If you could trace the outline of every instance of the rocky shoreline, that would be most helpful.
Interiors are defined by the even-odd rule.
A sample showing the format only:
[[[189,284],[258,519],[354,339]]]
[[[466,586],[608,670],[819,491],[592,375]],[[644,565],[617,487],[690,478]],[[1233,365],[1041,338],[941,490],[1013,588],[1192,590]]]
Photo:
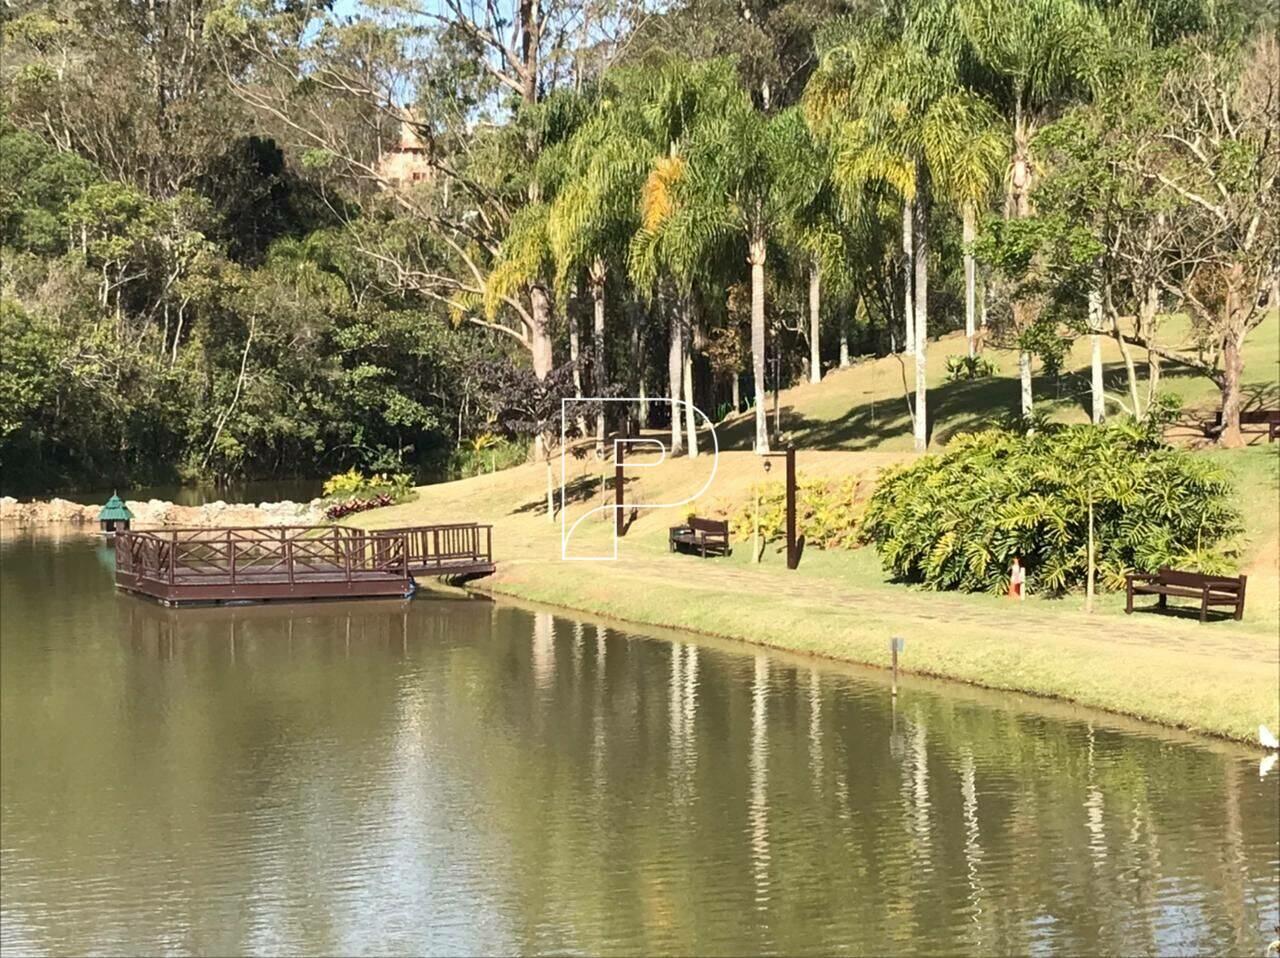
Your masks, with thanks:
[[[311,525],[325,523],[322,501],[318,498],[302,504],[289,501],[254,503],[229,503],[218,501],[198,506],[181,506],[165,500],[154,499],[146,501],[126,499],[126,504],[133,515],[133,528],[162,527],[204,527],[242,525]],[[64,523],[96,525],[101,504],[82,504],[59,498],[44,501],[24,502],[8,496],[0,497],[0,521],[29,525]]]

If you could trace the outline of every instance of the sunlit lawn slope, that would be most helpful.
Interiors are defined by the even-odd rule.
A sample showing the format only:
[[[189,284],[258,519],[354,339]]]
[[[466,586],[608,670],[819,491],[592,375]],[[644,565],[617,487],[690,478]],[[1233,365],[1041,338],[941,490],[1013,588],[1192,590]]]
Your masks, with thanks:
[[[493,522],[499,574],[477,585],[496,592],[650,625],[681,627],[781,648],[884,666],[890,635],[907,637],[906,669],[997,688],[1015,689],[1228,737],[1253,741],[1259,721],[1280,727],[1280,445],[1261,442],[1241,451],[1204,450],[1236,474],[1247,532],[1240,544],[1240,567],[1250,575],[1245,622],[1198,622],[1195,615],[1123,614],[1123,597],[1108,594],[1088,616],[1080,596],[1015,602],[1002,597],[932,593],[886,579],[873,548],[836,552],[807,551],[798,570],[789,573],[778,548],[768,547],[760,564],[752,563],[749,543],[738,538],[731,558],[707,561],[666,552],[667,527],[686,511],[640,508],[613,561],[562,562],[562,527],[573,530],[565,550],[572,556],[612,555],[612,516],[596,508],[611,502],[612,462],[600,463],[589,449],[565,461],[566,508],[552,523],[545,514],[547,470],[537,463],[472,479],[422,488],[418,501],[357,517],[366,526],[466,520]],[[784,425],[799,448],[801,477],[858,477],[860,498],[870,494],[880,469],[913,456],[896,360],[888,358],[836,373],[821,384],[783,392]],[[633,455],[626,486],[628,504],[646,506],[683,500],[711,481],[695,508],[701,514],[732,515],[750,503],[752,486],[766,479],[760,458],[731,448],[715,461],[709,455],[638,468],[656,457]],[[1017,400],[1011,362],[1003,360],[1003,378],[934,389],[934,441],[998,417]],[[1252,339],[1247,379],[1252,397],[1276,397],[1280,371],[1279,328],[1273,317]],[[1217,400],[1212,383],[1166,371],[1166,384],[1207,412]],[[1084,420],[1084,401],[1064,387],[1064,398],[1052,402],[1055,417]],[[962,339],[932,344],[932,366],[940,382],[946,354],[962,347]],[[1053,395],[1054,380],[1039,380],[1040,396]],[[742,424],[724,429],[730,448]],[[1108,367],[1118,389],[1119,367]]]

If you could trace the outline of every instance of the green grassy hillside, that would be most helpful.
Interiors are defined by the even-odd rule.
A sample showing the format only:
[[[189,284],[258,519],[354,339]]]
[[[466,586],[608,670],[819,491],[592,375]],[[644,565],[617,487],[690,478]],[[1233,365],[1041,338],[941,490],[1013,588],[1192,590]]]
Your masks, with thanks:
[[[910,356],[863,360],[853,367],[831,371],[820,385],[805,384],[780,392],[782,430],[800,448],[893,451],[912,449],[911,425],[903,383],[914,384],[914,365]],[[990,348],[985,355],[999,366],[996,376],[962,383],[946,383],[946,357],[965,353],[964,336],[955,333],[928,343],[930,445],[944,444],[951,435],[996,421],[1020,408],[1016,353]],[[1054,421],[1087,422],[1090,406],[1090,344],[1087,337],[1076,341],[1060,375],[1050,377],[1038,369],[1034,381],[1034,400]],[[1245,378],[1246,405],[1280,404],[1280,319],[1274,312],[1247,338]],[[1165,362],[1160,380],[1160,390],[1178,396],[1185,410],[1184,421],[1171,432],[1175,437],[1199,437],[1198,423],[1219,407],[1221,397],[1214,383],[1188,367]],[[1123,360],[1113,339],[1102,342],[1109,414],[1119,414],[1128,406],[1128,389]],[[745,413],[726,421],[716,430],[723,448],[749,449],[754,435],[753,415]],[[1161,340],[1173,349],[1189,342],[1190,327],[1185,318],[1176,316],[1164,321]],[[1133,350],[1145,391],[1147,372],[1142,349]]]

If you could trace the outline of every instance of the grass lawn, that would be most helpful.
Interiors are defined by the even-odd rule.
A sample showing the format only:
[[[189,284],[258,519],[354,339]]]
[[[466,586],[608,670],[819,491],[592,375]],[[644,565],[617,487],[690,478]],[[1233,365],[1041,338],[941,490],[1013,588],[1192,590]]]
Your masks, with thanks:
[[[666,552],[666,529],[688,510],[640,509],[612,562],[561,562],[561,523],[545,517],[546,470],[538,463],[420,490],[418,501],[353,517],[355,524],[374,526],[469,520],[493,523],[499,573],[475,586],[501,594],[652,626],[672,627],[867,665],[887,666],[889,637],[901,634],[908,642],[901,666],[908,671],[1038,695],[1255,744],[1258,723],[1280,729],[1280,445],[1263,441],[1241,451],[1204,450],[1236,473],[1247,532],[1240,544],[1240,568],[1250,575],[1245,620],[1198,623],[1196,615],[1123,614],[1123,596],[1103,595],[1092,615],[1084,613],[1082,596],[1016,602],[999,597],[930,592],[886,580],[874,549],[807,551],[798,571],[787,571],[781,551],[770,546],[759,564],[752,562],[750,543],[739,541],[732,557],[707,561]],[[913,456],[896,360],[891,357],[832,374],[822,383],[783,392],[784,426],[800,450],[801,477],[857,477],[869,493],[880,469]],[[1011,360],[1003,363],[1001,376],[959,386],[942,385],[945,356],[964,347],[956,338],[931,344],[935,445],[955,432],[996,418],[1018,401]],[[613,498],[600,479],[613,471],[588,453],[566,465],[566,525],[576,524],[568,551],[577,557],[612,554],[612,515],[592,511]],[[718,431],[724,447],[714,479],[695,507],[700,514],[729,515],[751,500],[751,486],[766,479],[760,459],[740,447],[750,419],[743,416]],[[647,458],[635,453],[625,488],[629,504],[675,503],[695,493],[711,476],[712,457],[676,459],[652,470],[638,468]],[[1276,396],[1280,379],[1280,325],[1273,316],[1251,338],[1246,378],[1252,397]],[[1213,384],[1166,371],[1164,380],[1205,411],[1214,407]],[[1054,417],[1084,420],[1086,395],[1052,400]],[[1041,396],[1053,395],[1051,383],[1037,382]]]

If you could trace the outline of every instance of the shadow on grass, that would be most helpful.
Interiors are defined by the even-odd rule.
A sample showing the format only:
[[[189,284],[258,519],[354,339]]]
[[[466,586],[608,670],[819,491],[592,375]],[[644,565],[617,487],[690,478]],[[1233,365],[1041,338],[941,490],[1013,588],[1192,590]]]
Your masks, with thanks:
[[[1200,621],[1200,608],[1196,606],[1176,606],[1170,605],[1164,608],[1154,604],[1149,606],[1135,607],[1133,611],[1133,615],[1159,615],[1175,619]],[[1208,622],[1231,620],[1235,617],[1232,611],[1225,611],[1219,608],[1209,610],[1206,616]]]
[[[598,495],[600,487],[599,476],[588,475],[579,477],[566,483],[562,495],[559,489],[554,496],[555,508],[554,514],[558,515],[564,506],[588,502]],[[510,513],[514,515],[533,513],[545,510],[546,504],[545,496],[518,505]],[[627,485],[640,481],[639,477],[624,477],[624,496]],[[610,493],[610,505],[613,501],[612,492],[614,487],[611,478],[607,486]]]
[[[913,424],[906,397],[900,394],[852,405],[845,414],[830,420],[808,418],[792,404],[781,407],[781,429],[799,449],[873,451],[889,440],[909,442]],[[928,430],[930,443],[945,444],[960,432],[969,432],[996,425],[1020,409],[1020,382],[1013,377],[998,376],[944,383],[931,387],[928,394]],[[1092,408],[1090,372],[1086,369],[1059,376],[1040,373],[1033,377],[1033,395],[1037,403],[1054,408],[1076,409],[1087,418]],[[753,447],[755,422],[749,413],[716,428],[721,450],[749,450]],[[1260,383],[1244,386],[1245,408],[1271,408],[1280,403],[1280,383]],[[1127,400],[1129,387],[1126,369],[1122,361],[1104,364],[1104,386],[1109,396]],[[1204,378],[1196,369],[1171,362],[1161,370],[1162,383]],[[1183,416],[1176,425],[1191,431],[1203,431],[1203,420],[1196,411]],[[1111,401],[1106,412],[1112,417],[1122,411]],[[774,413],[769,406],[769,426],[773,431]],[[1145,401],[1146,379],[1139,383]]]

